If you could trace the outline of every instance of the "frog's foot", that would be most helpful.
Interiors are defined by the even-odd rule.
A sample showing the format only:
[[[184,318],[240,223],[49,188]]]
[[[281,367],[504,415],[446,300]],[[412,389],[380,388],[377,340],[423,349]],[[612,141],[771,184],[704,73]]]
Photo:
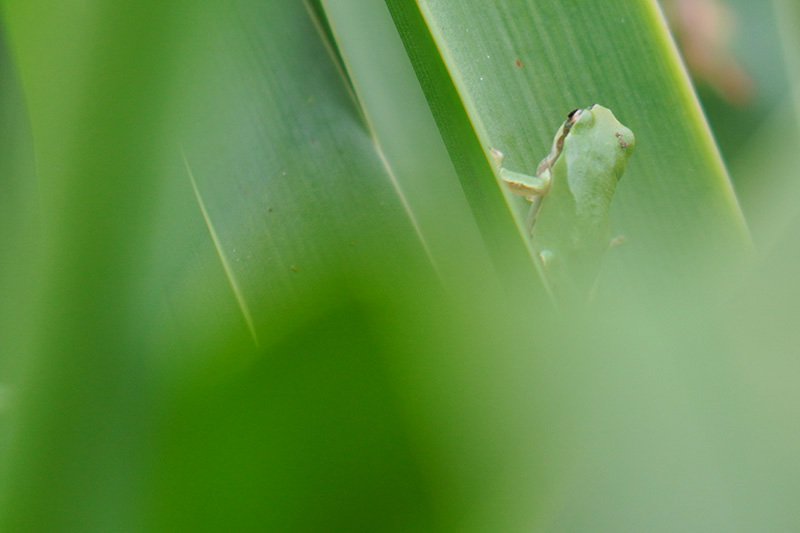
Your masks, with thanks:
[[[548,249],[544,249],[539,252],[539,257],[546,270],[550,265],[552,265],[555,259],[555,253]]]
[[[502,167],[502,163],[504,159],[504,154],[495,148],[490,146],[490,155],[494,164],[498,169]]]
[[[627,238],[623,235],[618,235],[611,239],[609,246],[609,249],[614,248],[620,246],[625,243],[626,239]]]
[[[508,170],[504,168],[500,168],[499,173],[501,178],[512,193],[526,197],[529,201],[533,201],[534,197],[540,197],[545,195],[549,189],[550,183],[550,175],[548,171],[543,176],[534,176]]]
[[[490,156],[494,165],[503,181],[512,193],[526,197],[529,201],[533,201],[535,197],[545,195],[549,189],[551,178],[549,169],[547,169],[539,175],[533,175],[512,171],[507,169],[502,166],[504,159],[504,154],[495,148],[490,147]]]

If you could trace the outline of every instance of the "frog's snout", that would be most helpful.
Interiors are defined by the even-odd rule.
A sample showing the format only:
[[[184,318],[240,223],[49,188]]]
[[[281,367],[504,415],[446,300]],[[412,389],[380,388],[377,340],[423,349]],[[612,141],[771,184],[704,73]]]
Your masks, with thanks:
[[[632,151],[635,145],[635,138],[632,132],[628,128],[623,128],[622,130],[615,133],[618,141],[621,148],[628,151]]]

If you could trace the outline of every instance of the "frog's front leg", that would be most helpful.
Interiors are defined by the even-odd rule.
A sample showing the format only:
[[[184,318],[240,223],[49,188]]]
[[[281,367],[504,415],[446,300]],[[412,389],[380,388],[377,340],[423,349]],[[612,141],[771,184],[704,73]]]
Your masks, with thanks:
[[[500,176],[511,192],[523,196],[532,203],[526,221],[526,228],[531,235],[543,197],[547,194],[550,187],[551,179],[550,168],[545,168],[536,176],[512,171],[502,167],[504,156],[501,151],[491,148],[491,154]]]

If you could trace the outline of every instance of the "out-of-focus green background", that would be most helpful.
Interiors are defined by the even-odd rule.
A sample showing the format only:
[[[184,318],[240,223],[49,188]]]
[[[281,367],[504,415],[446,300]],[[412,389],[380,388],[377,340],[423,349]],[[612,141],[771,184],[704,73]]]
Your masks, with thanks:
[[[798,185],[800,6],[796,1],[693,0],[547,1],[268,1],[139,3],[2,0],[0,35],[0,531],[790,531],[800,528],[795,496],[800,490],[800,393]],[[637,135],[637,146],[612,204],[612,224],[627,242],[606,257],[593,300],[582,309],[562,309],[548,295],[517,221],[525,203],[500,189],[487,154],[497,146],[514,168],[535,168],[567,110],[597,102],[609,106]]]

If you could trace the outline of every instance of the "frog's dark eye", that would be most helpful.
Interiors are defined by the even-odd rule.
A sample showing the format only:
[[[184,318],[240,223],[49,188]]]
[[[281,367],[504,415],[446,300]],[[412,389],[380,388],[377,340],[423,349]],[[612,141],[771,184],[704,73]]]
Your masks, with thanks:
[[[569,113],[565,122],[567,129],[571,128],[573,124],[577,123],[585,110],[583,109],[576,109]]]

